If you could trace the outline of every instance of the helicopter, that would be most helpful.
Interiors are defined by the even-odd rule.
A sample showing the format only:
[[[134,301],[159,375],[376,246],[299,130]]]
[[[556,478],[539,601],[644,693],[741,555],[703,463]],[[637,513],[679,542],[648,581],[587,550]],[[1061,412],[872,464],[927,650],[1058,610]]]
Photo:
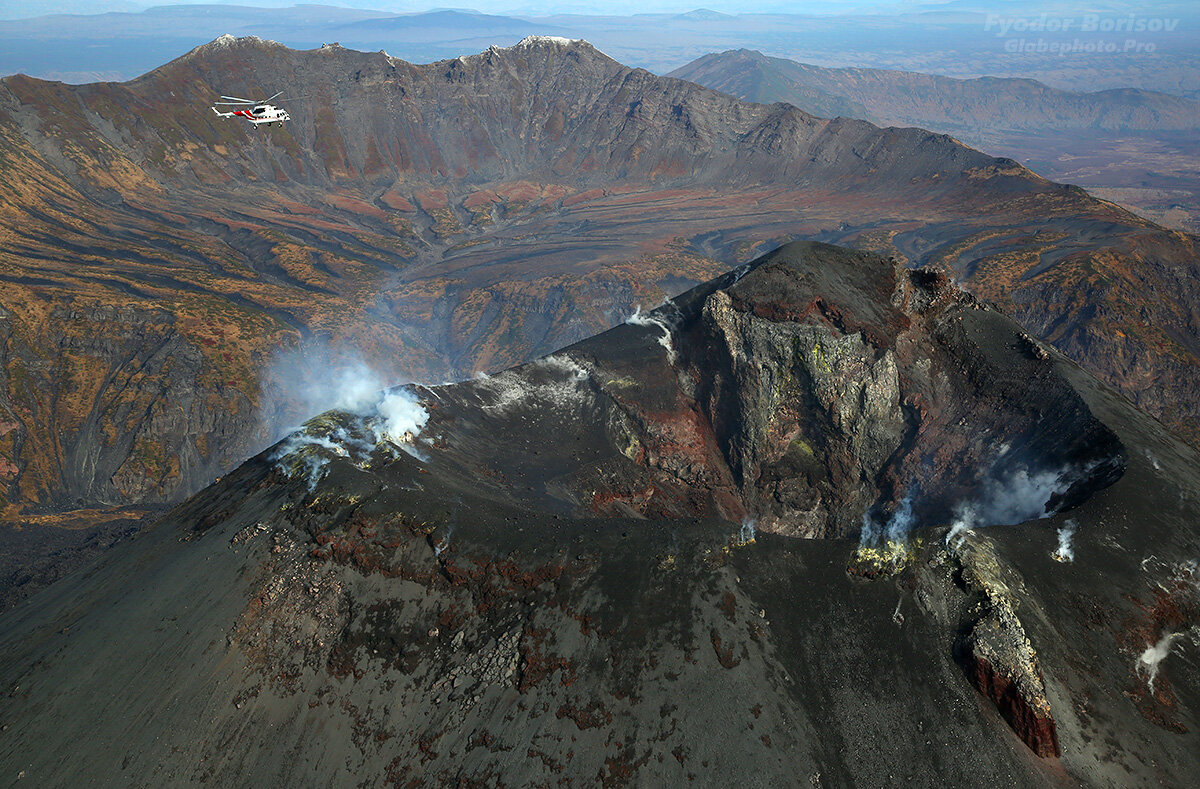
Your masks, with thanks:
[[[254,100],[228,96],[221,96],[222,101],[215,102],[213,112],[222,118],[235,117],[243,117],[256,126],[263,124],[272,124],[281,125],[285,121],[291,121],[289,113],[284,110],[269,103],[282,95],[282,91],[264,100]],[[241,108],[224,112],[218,111],[217,106],[233,106]]]

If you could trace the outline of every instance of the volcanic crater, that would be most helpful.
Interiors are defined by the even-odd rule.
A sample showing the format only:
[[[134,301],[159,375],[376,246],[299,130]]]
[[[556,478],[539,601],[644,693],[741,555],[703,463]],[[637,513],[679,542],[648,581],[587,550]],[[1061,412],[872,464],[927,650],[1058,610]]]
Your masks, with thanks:
[[[186,783],[252,779],[269,784],[371,780],[393,784],[756,781],[778,785],[875,785],[888,776],[924,783],[1051,785],[1181,777],[1193,755],[1200,698],[1190,635],[1159,668],[1171,697],[1126,693],[1147,686],[1136,652],[1165,632],[1185,634],[1200,621],[1148,615],[1140,602],[1158,582],[1177,612],[1195,611],[1185,558],[1196,553],[1197,454],[998,311],[927,270],[910,270],[881,256],[809,242],[788,245],[607,332],[493,376],[437,387],[413,386],[385,393],[379,414],[326,413],[190,499],[91,572],[69,578],[0,618],[0,632],[13,647],[0,661],[0,713],[13,725],[0,745],[0,762],[49,783],[118,775]],[[907,508],[917,528],[900,534],[908,561],[869,580],[851,570],[869,512],[884,526]],[[1011,528],[989,520],[995,491],[1033,494]],[[1054,561],[1055,529],[1077,526],[1075,564]],[[401,431],[382,414],[389,396],[421,409]],[[1004,481],[1049,471],[1049,484],[1006,488]],[[977,505],[975,522],[948,534],[964,503]],[[68,742],[83,758],[61,759]]]
[[[990,158],[941,134],[810,116],[789,104],[750,104],[693,84],[624,67],[586,43],[539,39],[424,66],[331,45],[303,53],[260,39],[223,37],[131,82],[72,86],[15,76],[0,81],[0,174],[8,187],[0,203],[5,387],[0,388],[0,475],[10,520],[82,507],[173,503],[273,440],[277,427],[302,417],[293,392],[269,374],[279,348],[352,348],[390,380],[458,380],[545,355],[792,239],[814,239],[878,251],[912,267],[931,266],[1017,318],[1032,335],[1058,349],[1188,436],[1194,428],[1200,293],[1194,236],[1168,232],[1071,187],[1051,183],[1009,160]],[[214,117],[206,105],[216,94],[271,95],[283,84],[301,86],[285,127],[257,129]]]

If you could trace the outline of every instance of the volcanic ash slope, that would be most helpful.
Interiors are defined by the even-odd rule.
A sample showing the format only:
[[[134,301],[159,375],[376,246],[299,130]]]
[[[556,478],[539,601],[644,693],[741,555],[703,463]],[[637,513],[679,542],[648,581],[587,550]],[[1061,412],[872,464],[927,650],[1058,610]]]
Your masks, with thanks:
[[[647,784],[882,785],[903,781],[967,786],[1184,782],[1197,766],[1198,457],[1158,425],[1002,316],[928,271],[909,271],[882,258],[819,244],[792,244],[590,340],[495,376],[443,387],[392,390],[367,414],[326,413],[188,501],[93,570],[60,583],[2,616],[0,773],[42,785],[107,784]],[[862,558],[889,549],[890,561],[872,564]]]

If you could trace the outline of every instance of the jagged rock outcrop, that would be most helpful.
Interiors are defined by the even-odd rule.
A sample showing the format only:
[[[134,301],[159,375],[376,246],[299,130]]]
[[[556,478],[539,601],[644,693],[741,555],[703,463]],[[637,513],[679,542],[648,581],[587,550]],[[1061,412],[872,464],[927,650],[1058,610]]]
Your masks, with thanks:
[[[956,647],[966,675],[985,697],[994,703],[1002,716],[1033,752],[1042,757],[1060,756],[1056,725],[1046,694],[1043,676],[1036,653],[1017,614],[1016,584],[1023,594],[1023,585],[1014,571],[1004,569],[990,540],[983,535],[969,534],[951,538],[953,557],[950,563],[957,568],[958,578],[970,600]]]
[[[647,332],[668,332],[672,343],[667,352],[677,412],[703,416],[689,423],[693,438],[666,442],[645,431],[636,434],[635,446],[649,448],[656,468],[669,470],[663,459],[677,456],[681,445],[710,449],[674,475],[693,489],[707,486],[691,469],[723,467],[720,479],[736,486],[739,508],[716,510],[727,517],[736,512],[759,520],[762,528],[811,537],[856,534],[871,510],[884,521],[904,498],[914,501],[919,520],[948,519],[955,504],[980,496],[983,488],[1008,475],[1038,473],[1062,479],[1054,506],[1068,505],[1119,476],[1124,461],[1119,443],[1095,418],[1048,363],[1045,350],[994,312],[932,272],[907,270],[880,257],[798,242],[762,259],[749,273],[740,270],[653,313]],[[584,364],[603,380],[605,360]],[[632,496],[624,505],[637,509]]]
[[[727,363],[714,374],[706,407],[751,512],[759,513],[769,528],[811,536],[849,532],[859,527],[859,516],[879,498],[878,484],[886,464],[904,440],[909,429],[901,404],[900,382],[893,352],[872,348],[859,333],[843,334],[832,326],[808,324],[782,318],[763,320],[734,308],[732,298],[723,290],[706,299],[703,310],[704,331],[727,355]]]
[[[1076,503],[1119,477],[1125,462],[1120,443],[1093,415],[1029,337],[1007,319],[929,271],[910,271],[880,256],[798,241],[601,336],[494,377],[429,390],[430,418],[424,432],[463,478],[486,473],[500,496],[572,513],[644,518],[715,517],[756,522],[759,529],[809,537],[857,536],[867,522],[886,522],[905,500],[915,523],[946,522],[956,506],[1012,479],[1038,478],[1026,518]],[[526,414],[516,430],[514,414]],[[499,448],[513,446],[517,457]]]

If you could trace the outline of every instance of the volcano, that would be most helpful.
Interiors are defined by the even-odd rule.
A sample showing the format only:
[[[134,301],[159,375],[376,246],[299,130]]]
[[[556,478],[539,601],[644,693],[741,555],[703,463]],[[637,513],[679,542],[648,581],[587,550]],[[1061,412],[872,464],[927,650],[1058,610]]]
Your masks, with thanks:
[[[1195,438],[1200,289],[1194,236],[1168,232],[1073,187],[1050,183],[1010,160],[992,158],[937,133],[815,117],[787,104],[751,104],[699,86],[623,66],[585,42],[533,37],[515,46],[423,65],[331,45],[301,52],[260,39],[223,36],[131,82],[71,86],[13,75],[0,82],[0,194],[3,364],[6,384],[0,388],[0,481],[7,519],[19,521],[74,508],[173,504],[278,437],[272,430],[306,417],[267,371],[279,347],[350,346],[391,380],[454,381],[544,356],[792,240],[813,239],[880,252],[910,266],[933,266],[1015,317],[1032,335],[1045,340],[1185,435]],[[214,117],[208,106],[217,95],[269,96],[282,89],[291,123],[259,130]]]
[[[463,785],[733,783],[784,785],[1185,783],[1197,764],[1200,458],[1168,430],[998,311],[929,269],[911,270],[881,256],[808,242],[787,245],[604,333],[527,364],[458,384],[388,390],[370,410],[325,413],[180,505],[90,571],[67,578],[2,616],[0,763],[9,775],[39,782]]]

